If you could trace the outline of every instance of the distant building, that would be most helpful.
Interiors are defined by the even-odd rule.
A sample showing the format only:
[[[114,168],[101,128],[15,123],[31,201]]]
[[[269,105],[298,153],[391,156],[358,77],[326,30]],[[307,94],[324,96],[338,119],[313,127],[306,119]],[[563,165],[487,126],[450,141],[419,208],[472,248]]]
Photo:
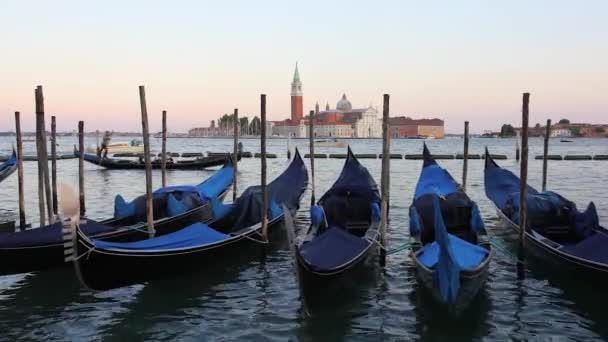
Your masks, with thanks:
[[[571,137],[572,135],[572,131],[568,128],[554,127],[556,128],[551,128],[551,137]]]
[[[420,136],[425,137],[444,138],[445,134],[444,129],[444,121],[439,119],[414,119],[403,116],[390,118],[390,133],[392,138],[403,138]]]

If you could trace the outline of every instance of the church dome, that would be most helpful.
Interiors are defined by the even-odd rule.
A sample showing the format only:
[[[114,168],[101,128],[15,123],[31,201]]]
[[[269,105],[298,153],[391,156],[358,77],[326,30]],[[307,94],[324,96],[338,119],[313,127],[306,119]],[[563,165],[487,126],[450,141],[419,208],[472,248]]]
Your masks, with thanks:
[[[345,94],[343,94],[342,98],[338,102],[336,106],[336,109],[340,111],[348,111],[352,110],[352,105],[348,99],[347,99]]]

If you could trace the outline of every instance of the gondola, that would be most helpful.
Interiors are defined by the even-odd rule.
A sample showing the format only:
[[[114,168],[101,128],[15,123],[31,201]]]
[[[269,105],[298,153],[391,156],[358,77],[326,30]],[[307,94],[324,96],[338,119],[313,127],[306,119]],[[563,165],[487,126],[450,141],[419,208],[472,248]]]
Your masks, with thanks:
[[[1,164],[0,165],[0,182],[1,182],[13,173],[17,168],[17,157],[14,148],[11,157],[6,161]]]
[[[344,277],[364,261],[375,249],[374,247],[379,235],[380,213],[380,198],[377,185],[373,178],[365,167],[359,163],[349,147],[347,157],[343,168],[338,178],[329,190],[322,196],[316,204],[311,206],[311,224],[302,242],[295,247],[295,257],[297,261],[298,273],[304,286],[308,287],[319,283],[331,281],[340,277]],[[293,226],[287,228],[293,231]]]
[[[161,188],[155,191],[153,198],[155,226],[156,234],[161,235],[170,233],[188,224],[199,221],[208,221],[212,216],[212,199],[222,199],[232,183],[234,168],[232,161],[228,161],[224,166],[210,177],[198,185],[194,186],[176,186]],[[41,270],[64,265],[62,226],[61,221],[42,227],[15,232],[0,232],[0,275],[14,274]],[[88,236],[116,241],[133,241],[148,238],[145,210],[145,196],[141,196],[128,203],[123,200],[121,196],[116,195],[114,217],[100,221],[89,219],[81,227],[82,232]]]
[[[166,169],[171,170],[199,170],[224,164],[229,156],[227,155],[218,155],[198,158],[191,160],[177,160],[169,159],[166,164]],[[145,163],[139,160],[132,160],[108,158],[99,159],[95,154],[84,153],[84,161],[109,169],[122,170],[145,169]],[[151,162],[152,169],[159,169],[162,167],[160,157]],[[74,155],[79,157],[79,151],[74,147]],[[237,155],[240,162],[241,156],[240,151]]]
[[[239,253],[239,247],[245,244],[260,243],[262,238],[261,212],[262,202],[261,186],[254,186],[248,188],[234,203],[225,205],[215,201],[213,211],[213,222],[206,224],[200,222],[186,226],[174,233],[137,242],[124,243],[112,242],[88,238],[76,224],[71,231],[77,233],[66,236],[66,255],[73,255],[73,262],[81,283],[88,288],[98,290],[110,289],[196,270],[204,270],[206,266],[216,263],[220,259],[230,258],[232,254]],[[297,209],[308,182],[307,170],[297,150],[295,156],[288,168],[268,186],[268,226],[271,228],[281,222],[284,214],[281,207],[286,205],[292,213]]]
[[[416,188],[413,202],[409,209],[410,235],[414,245],[412,256],[415,265],[417,276],[424,288],[428,289],[435,300],[447,309],[448,313],[457,315],[463,312],[475,297],[486,281],[490,262],[494,254],[477,205],[467,195],[451,175],[434,160],[425,144],[423,150],[423,167]]]
[[[573,277],[592,279],[591,285],[598,280],[608,281],[608,231],[599,224],[599,220],[595,204],[591,201],[584,212],[579,211],[574,203],[552,191],[540,192],[527,184],[527,221],[524,245],[527,251],[552,265],[560,268],[561,272],[570,272]],[[484,174],[486,195],[494,205],[503,226],[519,233],[519,202],[520,180],[515,174],[501,167],[494,161],[486,149],[485,170]]]

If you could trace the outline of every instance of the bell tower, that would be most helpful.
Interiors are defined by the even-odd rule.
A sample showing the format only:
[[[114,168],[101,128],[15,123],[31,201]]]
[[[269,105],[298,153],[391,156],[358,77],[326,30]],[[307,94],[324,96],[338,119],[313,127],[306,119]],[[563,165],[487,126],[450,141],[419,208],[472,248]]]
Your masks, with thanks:
[[[303,117],[303,101],[302,82],[301,84],[298,68],[297,62],[296,65],[292,83],[291,84],[291,121],[299,122]]]

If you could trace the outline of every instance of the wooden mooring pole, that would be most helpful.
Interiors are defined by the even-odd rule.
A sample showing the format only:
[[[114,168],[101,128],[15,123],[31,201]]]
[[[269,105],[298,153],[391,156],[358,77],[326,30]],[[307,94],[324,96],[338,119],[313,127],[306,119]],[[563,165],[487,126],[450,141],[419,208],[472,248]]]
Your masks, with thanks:
[[[20,117],[20,112],[15,112],[16,137],[17,143],[17,152],[18,182],[19,204],[19,220],[20,224],[19,226],[22,231],[26,228],[25,206],[24,201],[24,186],[23,163],[23,146],[21,130]]]
[[[464,143],[463,160],[462,189],[466,191],[467,180],[468,166],[469,144],[469,121],[465,121],[464,132]]]
[[[314,145],[314,120],[315,112],[310,110],[309,117],[309,144],[310,154],[311,178],[312,189],[311,194],[311,206],[314,206],[316,201],[315,194],[315,177],[314,158],[315,154]]]
[[[43,119],[44,113],[42,98],[42,94],[40,94],[40,89],[38,86],[35,90],[36,123],[36,151],[37,155],[38,177],[38,194],[40,223],[40,227],[46,224],[45,202],[44,187],[44,168],[42,160],[43,149],[42,144],[42,132],[45,126],[41,126],[41,119]]]
[[[390,178],[390,134],[389,113],[390,97],[388,94],[384,94],[383,101],[383,118],[382,122],[383,142],[382,159],[381,182],[381,213],[380,236],[380,241],[382,245],[380,262],[384,267],[386,260],[386,255],[387,241],[386,236],[388,225],[388,215],[389,211],[388,208],[390,204],[389,196]]]
[[[543,192],[546,191],[547,180],[548,164],[548,158],[549,140],[551,133],[551,121],[549,118],[547,121],[544,140],[543,162],[542,189]]]
[[[267,169],[266,160],[266,94],[261,94],[261,125],[260,129],[261,149],[261,179],[262,201],[262,232],[264,241],[268,241],[268,221],[267,217],[268,205],[268,199],[266,181],[266,173]]]
[[[79,174],[79,196],[80,216],[84,217],[86,213],[85,198],[84,170],[84,156],[85,152],[84,135],[84,121],[79,121],[78,126],[79,151],[78,176]]]
[[[166,110],[162,110],[162,143],[161,154],[162,152],[161,159],[161,171],[162,183],[162,187],[166,187],[167,185],[166,168],[166,157],[167,159],[166,153],[167,155],[166,146],[167,135],[166,120]]]
[[[523,93],[522,116],[522,127],[521,132],[522,132],[520,172],[520,201],[519,224],[520,228],[519,233],[519,261],[524,260],[525,255],[524,251],[525,235],[527,228],[527,182],[528,160],[528,136],[529,114],[529,103],[530,93]]]
[[[520,160],[520,141],[521,137],[520,136],[520,131],[516,132],[516,161],[519,162]]]
[[[37,123],[39,120],[41,131],[40,130],[41,138],[41,163],[43,168],[45,200],[46,200],[47,218],[49,223],[53,223],[53,207],[51,191],[50,173],[48,163],[48,155],[47,142],[45,118],[43,88],[39,85],[37,89],[36,103],[37,102],[36,111]]]
[[[234,134],[233,141],[233,157],[232,155],[234,168],[233,181],[233,202],[235,202],[237,198],[238,190],[237,192],[238,174],[238,156],[239,150],[238,152],[239,129],[238,110],[236,107],[234,110],[234,127],[233,136]]]
[[[53,214],[56,218],[58,213],[57,192],[57,169],[56,160],[57,156],[56,149],[56,117],[51,115],[51,170],[52,200],[52,204]]]
[[[141,111],[142,125],[144,149],[145,170],[146,178],[146,206],[148,230],[149,236],[153,238],[155,234],[154,223],[152,187],[152,181],[151,160],[150,155],[149,134],[147,109],[144,86],[139,86],[139,92]]]

